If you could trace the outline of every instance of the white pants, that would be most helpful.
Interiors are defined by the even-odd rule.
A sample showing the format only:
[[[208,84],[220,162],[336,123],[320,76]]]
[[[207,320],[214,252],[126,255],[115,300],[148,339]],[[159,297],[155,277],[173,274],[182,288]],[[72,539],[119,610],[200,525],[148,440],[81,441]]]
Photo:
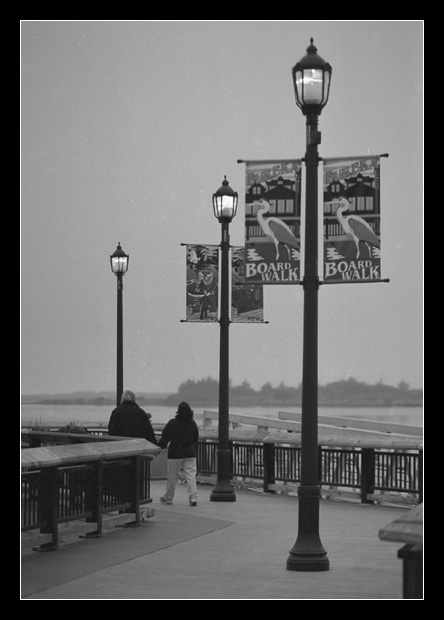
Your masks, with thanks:
[[[197,462],[196,458],[184,458],[182,459],[167,459],[168,469],[166,491],[164,495],[165,500],[172,501],[175,493],[176,485],[180,468],[182,468],[187,485],[188,496],[190,501],[197,501],[197,486],[196,484]]]

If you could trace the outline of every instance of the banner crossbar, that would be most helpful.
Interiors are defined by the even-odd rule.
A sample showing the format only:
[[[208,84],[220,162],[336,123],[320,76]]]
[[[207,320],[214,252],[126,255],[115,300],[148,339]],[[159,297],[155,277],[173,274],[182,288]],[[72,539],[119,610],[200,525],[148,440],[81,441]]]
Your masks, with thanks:
[[[324,280],[319,282],[320,285],[341,284],[365,283],[386,283],[390,282],[390,279],[345,279],[343,280],[338,280],[332,281]]]

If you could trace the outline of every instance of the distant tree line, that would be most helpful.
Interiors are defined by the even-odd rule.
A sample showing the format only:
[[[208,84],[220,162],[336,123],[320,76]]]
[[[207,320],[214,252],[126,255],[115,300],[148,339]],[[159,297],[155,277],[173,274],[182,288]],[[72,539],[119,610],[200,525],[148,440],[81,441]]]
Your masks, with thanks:
[[[372,385],[351,378],[327,384],[318,388],[318,404],[324,406],[423,406],[423,390],[410,388],[405,381],[400,382],[397,387],[384,384],[382,380]],[[234,386],[230,381],[230,406],[259,406],[263,407],[284,406],[300,406],[302,399],[302,386],[295,387],[287,386],[282,382],[275,388],[268,381],[258,390],[253,389],[248,381],[244,380],[240,385]],[[181,401],[189,402],[193,406],[216,406],[218,402],[219,384],[217,380],[209,377],[199,380],[188,380],[180,384],[177,392],[166,396],[159,394],[137,393],[137,402],[142,405],[162,405],[175,407]],[[23,397],[22,402],[57,405],[66,404],[106,406],[115,407],[115,395],[111,393],[76,393],[67,395]]]
[[[382,380],[373,385],[350,378],[350,379],[333,382],[318,388],[318,400],[320,405],[335,406],[421,406],[423,399],[423,391],[419,389],[411,389],[406,382],[402,382],[396,387],[384,384]],[[302,385],[295,387],[287,386],[282,382],[275,388],[268,381],[258,390],[254,390],[248,381],[244,380],[239,386],[230,385],[230,404],[234,406],[276,406],[300,405],[302,400]],[[197,381],[190,379],[181,384],[176,394],[172,394],[163,399],[164,404],[176,404],[181,401],[186,401],[195,405],[215,405],[218,401],[219,384],[217,380],[208,377]]]

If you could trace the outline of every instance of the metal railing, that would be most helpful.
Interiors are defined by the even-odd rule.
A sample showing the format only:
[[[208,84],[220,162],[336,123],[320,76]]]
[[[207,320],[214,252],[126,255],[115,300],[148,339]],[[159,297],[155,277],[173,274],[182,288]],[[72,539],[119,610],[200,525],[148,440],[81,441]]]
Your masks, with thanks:
[[[417,504],[421,502],[423,493],[422,485],[423,455],[422,449],[404,449],[371,447],[319,446],[319,465],[320,481],[326,497],[334,496],[338,489],[349,490],[364,503],[383,500],[385,494],[391,494],[394,501]],[[299,485],[301,478],[301,460],[300,445],[287,444],[249,440],[247,441],[230,441],[231,459],[231,476],[234,482],[246,480],[261,481],[260,485],[265,492],[286,491],[286,486]],[[198,444],[198,475],[203,478],[215,476],[217,472],[217,439],[205,438],[205,430]],[[102,428],[88,428],[89,437],[95,436],[93,440],[106,439],[107,431]]]
[[[409,499],[406,503],[418,503],[422,501],[422,451],[418,450],[407,453],[374,448],[350,449],[319,446],[319,463],[320,483],[329,497],[334,489],[352,489],[362,503],[370,503],[381,499],[385,492]],[[231,456],[231,479],[261,480],[264,492],[284,491],[287,484],[299,485],[301,478],[301,447],[286,445],[277,445],[270,443],[230,442]],[[203,476],[217,475],[217,441],[204,439],[199,441],[198,450],[198,473]]]

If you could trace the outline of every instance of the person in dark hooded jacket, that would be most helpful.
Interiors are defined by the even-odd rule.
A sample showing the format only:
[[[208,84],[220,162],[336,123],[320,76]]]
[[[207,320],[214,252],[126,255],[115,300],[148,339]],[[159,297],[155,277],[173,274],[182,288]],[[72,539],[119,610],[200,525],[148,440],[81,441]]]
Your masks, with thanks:
[[[112,411],[108,426],[109,435],[125,437],[134,437],[145,438],[156,446],[157,443],[154,431],[150,421],[151,414],[147,413],[137,405],[135,394],[129,390],[125,390],[121,399],[121,404]]]
[[[188,498],[191,506],[197,506],[197,487],[196,483],[197,463],[197,446],[199,434],[197,425],[193,418],[193,411],[187,402],[180,402],[175,418],[168,421],[164,428],[158,444],[162,449],[168,447],[167,457],[168,469],[166,491],[160,501],[165,504],[172,504],[175,492],[178,475],[181,469],[187,483]]]

